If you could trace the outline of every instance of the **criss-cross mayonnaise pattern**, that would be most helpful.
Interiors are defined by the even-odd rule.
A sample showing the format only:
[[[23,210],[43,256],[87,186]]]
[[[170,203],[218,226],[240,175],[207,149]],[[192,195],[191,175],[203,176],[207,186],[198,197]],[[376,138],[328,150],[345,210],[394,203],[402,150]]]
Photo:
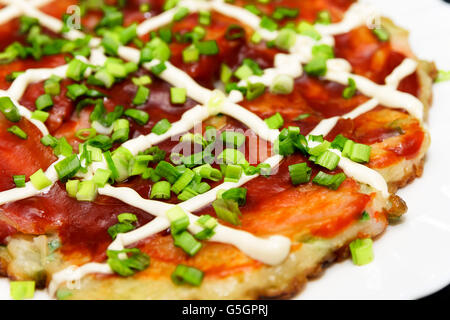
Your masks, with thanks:
[[[278,138],[279,130],[269,129],[266,123],[256,115],[238,104],[243,98],[239,91],[232,91],[228,97],[218,90],[210,90],[199,85],[187,74],[174,66],[169,62],[165,62],[166,69],[158,76],[173,86],[186,88],[188,97],[198,102],[198,105],[184,113],[179,121],[172,123],[170,130],[160,136],[153,133],[129,140],[123,144],[134,155],[173,136],[189,131],[198,123],[218,113],[222,113],[241,121],[261,138],[273,143]],[[330,59],[327,63],[327,73],[323,78],[346,85],[348,78],[353,78],[359,91],[372,98],[368,101],[347,114],[322,120],[312,131],[311,135],[327,135],[341,118],[353,119],[381,104],[393,108],[403,108],[421,121],[423,116],[423,105],[415,96],[395,90],[402,79],[415,72],[417,65],[416,61],[406,58],[386,79],[386,85],[379,85],[363,77],[351,73],[351,65],[344,59]],[[369,18],[373,18],[373,9],[357,2],[349,9],[341,22],[326,26],[317,24],[317,28],[322,35],[321,40],[316,41],[309,37],[298,35],[295,44],[288,54],[278,53],[275,57],[274,68],[265,69],[262,76],[252,76],[247,81],[260,82],[269,85],[276,76],[282,74],[298,77],[303,74],[302,65],[310,61],[312,57],[311,52],[313,46],[320,43],[334,45],[333,35],[346,32],[367,22]],[[146,225],[127,233],[119,234],[108,249],[119,250],[140,240],[170,227],[169,221],[164,213],[174,205],[158,201],[144,199],[132,189],[107,186],[98,190],[99,194],[116,198],[132,206],[139,208],[157,217]],[[234,18],[251,27],[261,35],[263,40],[270,41],[277,37],[278,31],[269,31],[260,27],[260,18],[245,9],[225,3],[220,0],[205,1],[199,0],[187,0],[179,2],[176,7],[144,21],[136,28],[139,37],[170,23],[180,7],[188,8],[190,12],[196,12],[201,10],[216,11],[224,15]],[[219,225],[214,236],[209,241],[221,242],[234,245],[251,258],[270,265],[280,264],[288,256],[290,249],[290,240],[282,236],[274,236],[267,238],[256,237],[247,232]],[[18,107],[22,115],[33,123],[44,135],[49,132],[42,122],[32,119],[30,111],[18,103],[29,84],[46,80],[54,74],[65,78],[67,65],[49,69],[30,69],[18,77],[6,91],[0,91],[0,96],[9,96]],[[26,15],[37,18],[42,26],[56,33],[61,33],[63,21],[39,11],[39,7],[52,2],[48,0],[0,0],[6,7],[0,10],[0,24],[22,15]],[[340,150],[330,149],[340,157],[339,165],[346,175],[371,186],[387,198],[389,194],[386,181],[378,172],[341,156]],[[216,199],[217,191],[241,186],[259,175],[255,174],[250,176],[243,175],[237,183],[225,182],[203,194],[178,204],[188,215],[190,221],[189,232],[196,233],[202,229],[194,222],[199,218],[190,213],[205,206]],[[113,273],[107,263],[89,263],[80,267],[72,266],[54,274],[49,289],[52,295],[63,282],[75,282],[90,273]],[[0,204],[22,199],[48,191],[51,186],[43,190],[36,190],[29,181],[24,188],[17,188],[0,192]],[[91,65],[102,65],[106,59],[101,46],[101,39],[93,37],[88,44],[92,49],[89,61]],[[138,63],[140,55],[139,50],[121,45],[118,51],[118,56],[127,61]],[[107,168],[106,160],[94,162],[82,179],[91,179],[96,169]],[[71,30],[62,35],[70,40],[85,37],[83,33],[77,30]],[[274,169],[284,157],[275,155],[264,161]],[[46,174],[54,184],[58,179],[54,167],[55,162],[47,169]],[[143,65],[147,70],[161,62],[156,59]],[[89,75],[89,68],[84,75]],[[84,57],[76,57],[82,61]],[[57,162],[64,158],[60,157]]]

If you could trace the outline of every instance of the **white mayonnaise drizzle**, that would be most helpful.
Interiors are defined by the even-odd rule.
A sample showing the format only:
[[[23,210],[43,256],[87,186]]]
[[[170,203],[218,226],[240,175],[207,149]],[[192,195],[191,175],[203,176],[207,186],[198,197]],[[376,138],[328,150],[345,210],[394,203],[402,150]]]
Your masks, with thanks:
[[[212,109],[207,106],[216,98],[214,92],[200,86],[185,73],[166,62],[167,69],[161,74],[161,78],[174,86],[186,88],[189,97],[204,105],[195,107],[185,113],[179,121],[172,124],[172,128],[166,134],[159,136],[151,134],[127,141],[124,145],[134,154],[177,134],[190,130],[195,124],[218,112],[224,113],[241,121],[263,138],[274,143],[280,131],[269,129],[263,120],[236,103],[242,100],[242,94],[233,93]],[[421,106],[415,97],[400,92],[395,89],[401,79],[415,70],[416,66],[414,61],[407,59],[386,79],[386,86],[380,86],[362,77],[351,74],[351,65],[343,59],[331,59],[329,63],[329,70],[326,76],[328,80],[346,84],[349,77],[354,78],[359,91],[374,98],[342,117],[355,117],[373,108],[380,103],[389,107],[404,108],[418,118],[422,118]],[[374,19],[375,15],[372,9],[362,4],[353,4],[341,22],[329,25],[315,25],[323,37],[319,43],[308,37],[299,35],[289,54],[276,54],[274,68],[267,69],[262,76],[248,78],[252,82],[261,82],[268,86],[278,74],[284,74],[299,78],[303,71],[301,65],[310,61],[312,47],[318,43],[335,44],[331,35],[347,32]],[[158,217],[143,227],[128,233],[120,234],[110,246],[111,249],[117,250],[167,228],[170,224],[164,214],[172,205],[161,202],[143,199],[132,189],[108,186],[100,189],[98,193],[117,198]],[[258,238],[248,233],[218,225],[213,241],[233,244],[249,256],[265,263],[275,265],[281,263],[289,253],[290,240],[281,236],[273,236],[267,239]],[[254,29],[267,41],[274,40],[279,33],[260,28],[260,18],[246,10],[217,0],[208,2],[187,0],[181,1],[177,7],[145,21],[138,26],[138,34],[142,35],[170,23],[179,7],[186,7],[192,12],[202,10],[213,10],[241,21]],[[54,32],[60,32],[63,26],[61,21],[34,8],[50,1],[36,0],[30,3],[22,0],[9,1],[1,0],[11,5],[0,11],[0,22],[5,22],[23,13],[39,19],[40,23]],[[339,164],[346,174],[356,180],[370,185],[381,192],[384,196],[388,195],[386,182],[377,172],[341,156],[339,150],[330,150],[341,157]],[[240,186],[258,176],[243,176],[238,183],[226,182],[207,192],[182,203],[180,205],[188,214],[191,221],[190,232],[197,232],[202,229],[194,223],[197,217],[189,213],[206,205],[215,199],[218,190]],[[49,288],[52,295],[59,285],[67,281],[76,281],[90,273],[112,273],[108,264],[90,263],[80,267],[70,267],[54,275]],[[8,96],[20,99],[28,83],[44,80],[53,74],[65,76],[63,66],[53,69],[49,69],[41,76],[31,72],[27,73],[8,90]],[[20,199],[17,193],[28,194],[25,198],[49,190],[38,191],[28,182],[25,188],[18,188],[0,193],[0,204]],[[310,134],[325,134],[334,127],[340,117],[335,117],[322,121]],[[119,47],[119,54],[124,60],[139,62],[139,51],[129,47]],[[100,48],[92,51],[91,61],[101,65],[106,58]],[[264,161],[273,168],[279,164],[283,157],[276,155]],[[63,35],[71,40],[85,36],[82,32],[74,30]],[[58,181],[54,164],[45,172],[52,181]],[[89,45],[94,48],[100,46],[100,38],[93,38]],[[95,169],[106,166],[104,162],[98,162],[88,175],[92,175]],[[159,62],[154,60],[144,66],[149,68]]]

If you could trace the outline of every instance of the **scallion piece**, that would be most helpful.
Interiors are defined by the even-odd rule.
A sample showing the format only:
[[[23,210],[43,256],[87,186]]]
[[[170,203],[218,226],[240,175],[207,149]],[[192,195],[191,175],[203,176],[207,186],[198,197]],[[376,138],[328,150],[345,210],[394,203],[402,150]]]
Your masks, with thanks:
[[[281,30],[278,34],[277,38],[275,40],[275,46],[280,49],[282,50],[289,51],[290,48],[295,44],[297,39],[297,35],[295,31],[290,29],[285,28]]]
[[[118,274],[125,277],[134,275],[137,271],[141,271],[147,268],[150,264],[150,258],[147,254],[143,253],[137,248],[130,249],[126,249],[118,251],[114,250],[107,250],[107,254],[108,258],[107,262],[111,269]],[[126,258],[122,257],[125,253]]]
[[[355,95],[356,91],[356,84],[354,79],[352,78],[348,78],[348,86],[343,90],[342,94],[343,98],[348,99],[352,98]]]
[[[207,26],[211,24],[211,13],[208,11],[199,11],[199,16],[198,20],[199,24]]]
[[[33,185],[37,190],[41,190],[51,185],[52,183],[53,182],[49,179],[47,177],[42,169],[40,169],[34,173],[30,176],[30,180]]]
[[[260,26],[261,28],[266,29],[270,31],[276,31],[278,28],[278,24],[270,18],[267,16],[263,16],[261,19]]]
[[[245,135],[241,133],[237,132],[227,131],[223,131],[220,137],[220,139],[227,145],[235,147],[233,148],[238,148],[242,146],[244,143],[246,139]]]
[[[171,186],[169,182],[165,181],[161,181],[157,182],[153,185],[151,190],[150,199],[166,199],[164,200],[170,199],[170,195]]]
[[[158,175],[166,179],[171,183],[175,183],[181,174],[176,170],[174,166],[169,163],[165,161],[160,161],[156,167],[155,170]]]
[[[78,180],[70,180],[66,182],[66,191],[70,197],[71,197],[75,198],[78,191],[80,181]]]
[[[171,123],[166,119],[162,119],[155,124],[151,131],[154,133],[158,135],[161,135],[167,132],[171,127]]]
[[[24,175],[14,175],[13,178],[13,180],[17,188],[20,188],[25,187],[26,176]]]
[[[219,53],[219,48],[216,41],[214,40],[210,40],[206,41],[200,41],[195,44],[200,54],[209,55],[215,55]]]
[[[199,49],[194,45],[191,45],[187,47],[182,51],[182,56],[184,64],[185,63],[193,63],[199,61],[199,57],[200,53]]]
[[[221,198],[227,200],[232,200],[238,203],[239,206],[243,206],[246,202],[247,190],[246,188],[239,187],[237,188],[232,188],[226,191],[221,194]]]
[[[202,244],[195,239],[188,231],[183,231],[177,234],[173,233],[172,234],[172,235],[174,239],[174,245],[184,250],[189,256],[193,256],[201,249],[202,245]]]
[[[92,179],[97,186],[101,188],[104,187],[110,178],[112,172],[110,171],[112,170],[99,168],[99,169],[96,170],[94,175]]]
[[[54,76],[52,76],[44,82],[44,87],[45,93],[50,95],[52,96],[56,96],[60,94],[60,84],[61,78],[58,77],[53,75]]]
[[[19,127],[15,125],[8,128],[7,131],[15,135],[19,138],[25,140],[28,138],[28,134]]]
[[[130,128],[129,121],[126,119],[117,119],[113,124],[113,132],[112,137],[111,137],[113,142],[120,142],[120,143],[124,142],[129,139],[129,134]]]
[[[349,156],[351,160],[360,163],[365,163],[369,162],[370,158],[371,150],[371,146],[365,145],[366,144],[355,143],[352,147],[351,151],[350,156]]]
[[[176,268],[174,272],[172,273],[171,278],[173,282],[177,285],[188,284],[195,286],[200,286],[202,282],[204,274],[203,272],[195,268],[180,264]]]
[[[183,88],[172,87],[170,90],[171,103],[174,104],[184,104],[186,101],[186,90],[187,89]]]
[[[372,30],[372,31],[378,39],[379,40],[382,42],[385,42],[389,40],[390,39],[390,35],[388,31],[384,28],[383,27],[379,27]]]
[[[334,170],[337,166],[340,160],[339,156],[333,152],[328,150],[326,150],[326,151],[319,155],[315,163],[330,170]]]
[[[84,141],[87,140],[91,139],[96,136],[97,131],[93,128],[84,128],[76,131],[75,136],[79,139]]]
[[[184,212],[182,208],[178,206],[175,206],[165,212],[171,224],[171,230],[172,234],[177,234],[185,230],[186,230],[190,223],[188,215]]]
[[[301,163],[300,163],[288,166],[291,182],[295,185],[296,185],[309,182],[311,174],[311,168],[307,166],[307,162]]]
[[[72,154],[72,155],[56,163],[54,167],[58,175],[58,177],[61,181],[65,181],[69,179],[75,175],[81,167],[81,164],[79,159],[77,155],[76,154]]]
[[[97,195],[97,187],[94,181],[90,180],[86,180],[88,181],[84,181],[80,182],[78,190],[76,194],[76,199],[79,201],[86,201],[90,202],[94,201]]]
[[[315,176],[314,180],[313,178],[313,183],[323,186],[327,187],[333,190],[337,190],[341,184],[346,178],[346,176],[344,173],[340,173],[333,175],[327,174],[321,171]]]
[[[67,91],[66,96],[70,98],[71,100],[75,100],[84,95],[88,92],[88,88],[85,85],[81,84],[74,84],[67,86]]]
[[[238,206],[238,204],[235,200],[216,199],[212,204],[218,218],[234,225],[240,225],[241,223],[239,219],[241,213]]]
[[[195,175],[195,173],[191,170],[187,168],[186,169],[182,174],[172,186],[171,190],[176,194],[179,194],[183,189],[189,185],[189,184],[193,179]]]
[[[74,59],[69,62],[68,67],[66,72],[66,76],[71,79],[75,81],[81,81],[87,68],[88,68],[88,65],[81,61],[77,59]]]
[[[278,129],[282,127],[284,123],[284,119],[283,118],[279,112],[276,113],[276,114],[264,120],[270,129]]]
[[[12,122],[16,122],[20,121],[21,117],[19,110],[12,101],[9,97],[0,97],[0,110],[2,113],[6,118],[7,119]]]
[[[44,111],[38,110],[34,110],[36,111],[32,112],[32,116],[31,118],[39,121],[44,122],[48,119],[49,115],[49,113]]]
[[[344,149],[345,144],[348,139],[341,134],[337,135],[331,144],[331,148],[337,149],[341,151]]]
[[[218,181],[222,179],[222,174],[219,170],[214,168],[209,164],[205,164],[198,167],[194,168],[194,172],[198,174],[203,178],[208,179],[214,181]]]
[[[150,94],[150,89],[146,87],[142,86],[138,86],[138,89],[135,96],[133,100],[133,104],[136,105],[141,105],[147,102],[148,98]]]
[[[274,78],[274,79],[270,87],[270,92],[276,94],[281,94],[286,95],[292,93],[292,92],[294,88],[294,80],[291,76],[285,75],[279,75]]]
[[[149,116],[147,112],[141,110],[135,109],[128,109],[126,110],[125,110],[124,114],[129,117],[136,121],[138,124],[143,125],[147,124],[149,120]]]
[[[185,7],[180,7],[176,13],[175,14],[173,18],[174,21],[180,21],[186,17],[189,13],[189,9]]]
[[[35,281],[10,281],[10,296],[15,300],[31,299],[34,297],[35,289]]]
[[[372,239],[368,238],[366,239],[357,239],[351,242],[349,246],[352,257],[353,263],[360,266],[365,265],[373,261],[374,257],[373,250],[373,243]]]

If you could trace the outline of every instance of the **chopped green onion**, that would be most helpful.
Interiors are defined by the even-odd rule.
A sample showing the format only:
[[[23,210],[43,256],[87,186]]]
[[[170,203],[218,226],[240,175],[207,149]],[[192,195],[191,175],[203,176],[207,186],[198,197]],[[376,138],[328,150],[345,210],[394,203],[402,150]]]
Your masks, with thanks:
[[[39,121],[44,122],[48,119],[49,115],[49,113],[44,111],[38,110],[34,110],[36,111],[32,112],[32,116],[31,118]]]
[[[245,155],[240,151],[235,149],[227,148],[221,152],[217,157],[218,162],[220,163],[231,164],[246,164],[247,162],[245,158]]]
[[[137,86],[143,86],[148,85],[152,83],[152,80],[150,76],[146,75],[138,78],[134,77],[132,78],[132,82]]]
[[[201,249],[202,245],[202,244],[195,239],[188,231],[181,231],[183,232],[177,234],[173,233],[172,234],[172,235],[174,239],[174,245],[184,250],[188,255],[193,256]]]
[[[278,24],[270,18],[267,16],[263,16],[261,20],[260,25],[261,28],[266,29],[270,31],[276,31],[278,28]]]
[[[107,262],[111,269],[118,274],[125,277],[134,275],[137,271],[141,271],[147,268],[150,264],[150,258],[147,254],[143,253],[137,248],[130,249],[126,249],[118,251],[114,250],[107,250],[107,254],[108,258]],[[126,254],[127,258],[123,259],[123,254]],[[131,254],[131,256],[128,255]]]
[[[328,150],[326,150],[326,151],[319,155],[315,163],[330,170],[334,170],[337,166],[340,160],[340,157],[336,154],[335,153]]]
[[[261,96],[265,91],[266,86],[262,83],[249,83],[247,88],[246,95],[246,99],[250,101],[255,99]]]
[[[21,118],[19,110],[12,101],[9,97],[0,97],[0,110],[2,113],[6,118],[7,119],[12,122],[16,122],[20,121]]]
[[[330,12],[326,10],[323,10],[318,12],[316,20],[316,23],[323,24],[327,25],[331,23],[331,21],[332,21]]]
[[[200,54],[209,55],[215,55],[219,53],[219,48],[216,41],[214,40],[210,40],[206,41],[200,41],[195,44]]]
[[[112,75],[105,70],[103,69],[101,69],[95,73],[94,78],[96,80],[99,82],[98,85],[102,85],[107,88],[111,88],[114,83],[115,79]]]
[[[34,297],[35,289],[35,281],[10,281],[10,296],[15,300],[31,299]]]
[[[241,133],[237,132],[227,131],[223,131],[220,137],[220,139],[227,145],[229,145],[234,147],[237,148],[241,147],[244,143],[246,139],[245,135]]]
[[[52,76],[44,82],[44,89],[46,94],[51,94],[49,95],[55,96],[59,95],[61,90],[60,89],[60,84],[61,78],[60,78],[56,76]]]
[[[186,90],[187,89],[183,88],[172,87],[170,90],[171,103],[174,104],[184,104],[186,101]]]
[[[282,29],[278,34],[277,38],[275,40],[275,46],[280,49],[283,50],[287,51],[296,43],[297,37],[296,33],[294,30],[288,29]]]
[[[171,183],[175,183],[181,174],[176,170],[174,166],[169,163],[165,161],[160,161],[156,167],[155,170],[158,175],[166,179]]]
[[[138,124],[143,125],[147,124],[149,120],[149,116],[147,112],[141,110],[135,109],[128,109],[123,113],[127,116],[131,118],[137,122]]]
[[[185,230],[186,230],[190,223],[188,215],[184,212],[182,208],[178,206],[175,206],[165,212],[171,224],[171,230],[172,234],[177,234]]]
[[[79,201],[87,201],[91,202],[94,201],[97,195],[97,187],[93,180],[86,180],[88,181],[84,181],[80,182],[78,190],[76,194],[76,199]]]
[[[236,40],[245,37],[245,32],[244,28],[239,25],[233,24],[231,24],[227,29],[225,34],[225,38],[228,40]]]
[[[169,182],[165,181],[161,181],[157,182],[153,185],[151,190],[150,199],[166,199],[164,200],[170,199],[170,194],[171,186]]]
[[[129,133],[130,129],[129,122],[127,119],[118,119],[114,122],[113,127],[113,132],[112,137],[111,137],[113,142],[125,142],[129,137]]]
[[[270,92],[274,93],[275,94],[284,94],[284,95],[292,93],[294,88],[294,80],[291,76],[285,75],[279,75],[274,78],[272,85],[270,87]]]
[[[198,167],[193,170],[194,172],[198,174],[203,178],[208,179],[214,181],[218,181],[222,179],[222,173],[217,169],[212,168],[210,164],[205,164],[203,165]]]
[[[348,99],[352,98],[355,95],[356,91],[356,84],[354,79],[352,78],[348,78],[348,86],[344,89],[342,94],[343,98]]]
[[[199,61],[199,57],[200,53],[199,49],[194,45],[190,45],[183,50],[182,54],[183,62],[186,63],[191,63]]]
[[[56,163],[54,167],[58,175],[58,177],[61,181],[65,181],[68,179],[72,178],[78,171],[81,168],[81,164],[79,159],[77,155],[75,154],[74,154],[62,160],[57,163]]]
[[[361,218],[358,220],[363,221],[369,221],[370,219],[370,215],[367,211],[363,211],[362,215],[361,213]]]
[[[20,188],[25,187],[26,176],[24,175],[14,175],[13,178],[13,180],[17,188]]]
[[[221,198],[227,200],[232,200],[238,203],[239,206],[243,206],[246,202],[247,190],[248,189],[240,187],[238,188],[232,188],[228,190],[221,194]]]
[[[234,165],[228,164],[225,170],[224,177],[224,181],[227,182],[238,182],[240,179],[242,175],[243,171],[242,167],[239,165]]]
[[[310,149],[308,151],[310,155],[318,157],[319,156],[323,153],[330,148],[331,143],[327,141],[323,141],[322,143],[312,148],[308,148]]]
[[[58,145],[58,140],[49,134],[45,136],[40,140],[43,145],[45,146],[56,147],[57,143]]]
[[[264,120],[270,129],[277,129],[281,128],[284,124],[284,120],[280,113],[278,111],[276,114]]]
[[[333,190],[337,190],[341,184],[346,178],[346,176],[344,173],[340,173],[333,175],[327,174],[321,171],[315,176],[314,180],[313,178],[313,183],[323,186],[327,187]]]
[[[78,191],[80,181],[78,180],[70,180],[66,182],[66,190],[69,196],[75,198]]]
[[[93,128],[84,128],[76,131],[75,135],[78,139],[83,140],[83,141],[88,140],[96,136],[97,131]]]
[[[42,169],[40,169],[34,173],[30,176],[30,180],[33,185],[37,190],[41,190],[51,185],[52,183],[53,182],[49,179],[47,177]]]
[[[227,199],[216,199],[212,204],[218,218],[234,225],[240,225],[241,223],[239,219],[241,213],[239,209],[238,204],[236,201]]]
[[[389,40],[390,39],[390,35],[388,31],[384,28],[383,27],[379,27],[372,30],[372,31],[378,39],[379,40],[382,42],[385,42]]]
[[[112,170],[99,168],[99,169],[96,170],[94,175],[92,179],[97,186],[101,188],[104,187],[110,178],[111,176],[111,171]]]
[[[199,24],[205,25],[207,26],[211,24],[211,13],[208,11],[199,11],[199,16],[198,20]]]
[[[106,31],[103,36],[101,43],[101,44],[105,50],[105,53],[112,56],[117,56],[118,54],[118,50],[121,44],[119,35],[110,31]]]
[[[173,18],[174,21],[180,21],[186,17],[189,13],[189,9],[185,7],[180,7],[176,13],[175,14]]]
[[[345,144],[348,139],[341,134],[337,135],[331,144],[331,148],[337,149],[341,151],[344,149]]]
[[[166,119],[162,119],[155,124],[151,131],[154,133],[158,135],[161,135],[167,132],[171,127],[171,123]]]
[[[152,67],[151,66],[151,70],[154,74],[159,75],[167,68],[164,62],[162,62],[158,64]]]
[[[288,166],[291,180],[291,182],[295,185],[296,185],[309,182],[311,174],[311,168],[307,166],[307,162],[301,163],[300,163]]]
[[[229,82],[233,74],[232,70],[225,64],[223,62],[221,66],[221,71],[220,78],[222,82],[226,84],[227,83]]]
[[[322,36],[321,35],[314,26],[306,21],[302,21],[298,24],[297,28],[297,32],[302,35],[311,37],[313,39],[317,41],[321,39]]]
[[[193,179],[195,175],[195,173],[191,170],[187,168],[186,169],[183,173],[172,186],[171,190],[176,194],[179,194],[183,189],[189,185],[189,184]]]
[[[75,81],[81,81],[87,68],[88,68],[88,65],[81,61],[77,59],[73,59],[73,60],[69,62],[66,74],[67,77]]]
[[[200,286],[202,282],[204,274],[203,272],[195,268],[180,264],[176,268],[174,272],[172,273],[171,278],[174,283],[178,285],[187,284],[189,284],[195,286]]]
[[[374,257],[373,250],[373,243],[372,239],[368,238],[366,239],[357,239],[351,242],[349,246],[352,257],[353,263],[360,266],[365,265],[373,261]]]
[[[15,135],[19,138],[25,140],[28,138],[28,134],[19,127],[15,125],[8,128],[7,131]]]
[[[371,150],[371,146],[365,145],[366,144],[355,143],[353,145],[349,156],[351,160],[360,163],[365,163],[369,162],[370,158]]]
[[[67,91],[66,96],[70,98],[71,100],[75,100],[84,95],[88,92],[88,88],[84,85],[80,84],[74,84],[67,86]]]
[[[142,86],[139,86],[135,96],[133,100],[133,104],[136,105],[141,105],[147,102],[150,93],[150,89],[146,87]]]

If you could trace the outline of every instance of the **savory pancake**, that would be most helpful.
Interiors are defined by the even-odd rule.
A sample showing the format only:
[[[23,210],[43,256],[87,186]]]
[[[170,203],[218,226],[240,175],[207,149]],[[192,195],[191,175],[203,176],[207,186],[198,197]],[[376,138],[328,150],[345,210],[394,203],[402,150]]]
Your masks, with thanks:
[[[0,9],[0,100],[0,153],[3,160],[0,164],[0,272],[13,280],[32,280],[58,298],[81,299],[246,299],[288,297],[298,293],[307,279],[319,273],[323,264],[349,256],[348,244],[359,244],[358,239],[372,239],[383,232],[391,219],[398,219],[406,210],[406,204],[394,192],[422,174],[424,158],[431,139],[423,124],[431,101],[431,87],[435,74],[434,64],[418,60],[408,46],[407,33],[385,18],[376,27],[372,8],[351,0],[286,0],[263,3],[252,1],[117,1],[30,1],[3,1],[6,6]],[[80,5],[82,29],[72,29],[70,16],[60,19],[72,4]],[[366,262],[370,261],[367,249],[359,257]],[[358,264],[358,250],[352,251],[354,261]],[[10,7],[14,14],[1,14]],[[14,109],[22,116],[14,118]]]

